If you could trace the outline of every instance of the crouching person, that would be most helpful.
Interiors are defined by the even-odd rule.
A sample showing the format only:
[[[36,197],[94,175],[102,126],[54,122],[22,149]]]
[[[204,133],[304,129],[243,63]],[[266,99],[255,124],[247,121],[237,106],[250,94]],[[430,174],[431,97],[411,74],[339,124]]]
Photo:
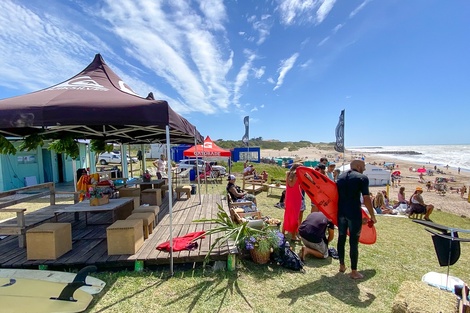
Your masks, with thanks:
[[[307,255],[311,255],[317,258],[327,258],[329,255],[328,243],[332,241],[334,237],[334,226],[332,221],[328,220],[322,212],[314,212],[309,214],[299,227],[299,234],[304,245],[300,252],[300,259],[303,261]]]

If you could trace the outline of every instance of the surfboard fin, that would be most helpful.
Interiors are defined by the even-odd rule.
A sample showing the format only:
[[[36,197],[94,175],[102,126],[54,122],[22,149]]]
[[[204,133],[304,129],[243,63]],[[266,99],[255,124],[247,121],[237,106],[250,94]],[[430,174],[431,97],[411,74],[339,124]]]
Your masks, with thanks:
[[[63,289],[58,297],[52,297],[49,299],[55,300],[70,301],[74,302],[78,301],[73,298],[73,295],[77,289],[83,286],[90,286],[90,285],[86,283],[86,277],[87,277],[89,273],[94,272],[97,270],[97,266],[87,266],[79,271],[72,282],[67,284]]]

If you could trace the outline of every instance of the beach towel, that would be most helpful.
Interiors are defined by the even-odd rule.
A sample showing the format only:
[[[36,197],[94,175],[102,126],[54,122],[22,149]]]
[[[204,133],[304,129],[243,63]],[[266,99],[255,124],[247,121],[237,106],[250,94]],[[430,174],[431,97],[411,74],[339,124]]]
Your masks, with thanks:
[[[198,231],[200,232],[195,232],[189,233],[181,237],[177,237],[173,238],[173,251],[191,250],[195,250],[198,246],[197,242],[193,242],[193,240],[200,236],[205,234],[205,231]],[[167,241],[165,242],[160,244],[155,248],[158,250],[167,251],[165,252],[170,252],[170,243],[171,242]],[[205,238],[205,236],[203,236],[199,239],[201,239]]]

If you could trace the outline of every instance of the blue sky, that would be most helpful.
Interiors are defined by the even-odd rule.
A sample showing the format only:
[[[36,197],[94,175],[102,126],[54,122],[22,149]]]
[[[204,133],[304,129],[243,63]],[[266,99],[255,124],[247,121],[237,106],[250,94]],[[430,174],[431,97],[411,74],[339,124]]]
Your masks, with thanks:
[[[0,5],[0,98],[12,97],[47,87],[66,80],[86,67],[97,53],[101,53],[107,64],[142,97],[152,91],[156,98],[168,101],[172,108],[198,127],[200,133],[215,139],[240,140],[244,134],[243,116],[250,116],[250,137],[288,141],[308,140],[314,142],[330,142],[335,140],[335,129],[341,109],[345,109],[345,146],[379,145],[461,144],[469,143],[470,89],[470,1],[464,0],[278,0],[198,0],[107,0],[47,0],[1,0]]]

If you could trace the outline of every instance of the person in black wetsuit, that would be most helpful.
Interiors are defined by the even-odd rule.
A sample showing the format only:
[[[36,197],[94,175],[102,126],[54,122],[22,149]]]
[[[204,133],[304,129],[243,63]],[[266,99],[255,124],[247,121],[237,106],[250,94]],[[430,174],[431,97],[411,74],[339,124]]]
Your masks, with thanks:
[[[363,174],[365,167],[364,161],[360,160],[353,160],[350,165],[350,169],[339,176],[337,182],[338,192],[339,196],[338,203],[338,228],[339,234],[337,246],[340,264],[339,272],[346,272],[345,259],[345,245],[348,228],[350,233],[349,243],[350,247],[350,252],[351,270],[350,277],[354,279],[360,279],[364,276],[357,271],[358,259],[358,245],[362,224],[368,221],[362,221],[361,194],[363,199],[364,204],[368,210],[372,221],[376,223],[375,213],[371,203],[369,188],[369,180],[367,176]]]

